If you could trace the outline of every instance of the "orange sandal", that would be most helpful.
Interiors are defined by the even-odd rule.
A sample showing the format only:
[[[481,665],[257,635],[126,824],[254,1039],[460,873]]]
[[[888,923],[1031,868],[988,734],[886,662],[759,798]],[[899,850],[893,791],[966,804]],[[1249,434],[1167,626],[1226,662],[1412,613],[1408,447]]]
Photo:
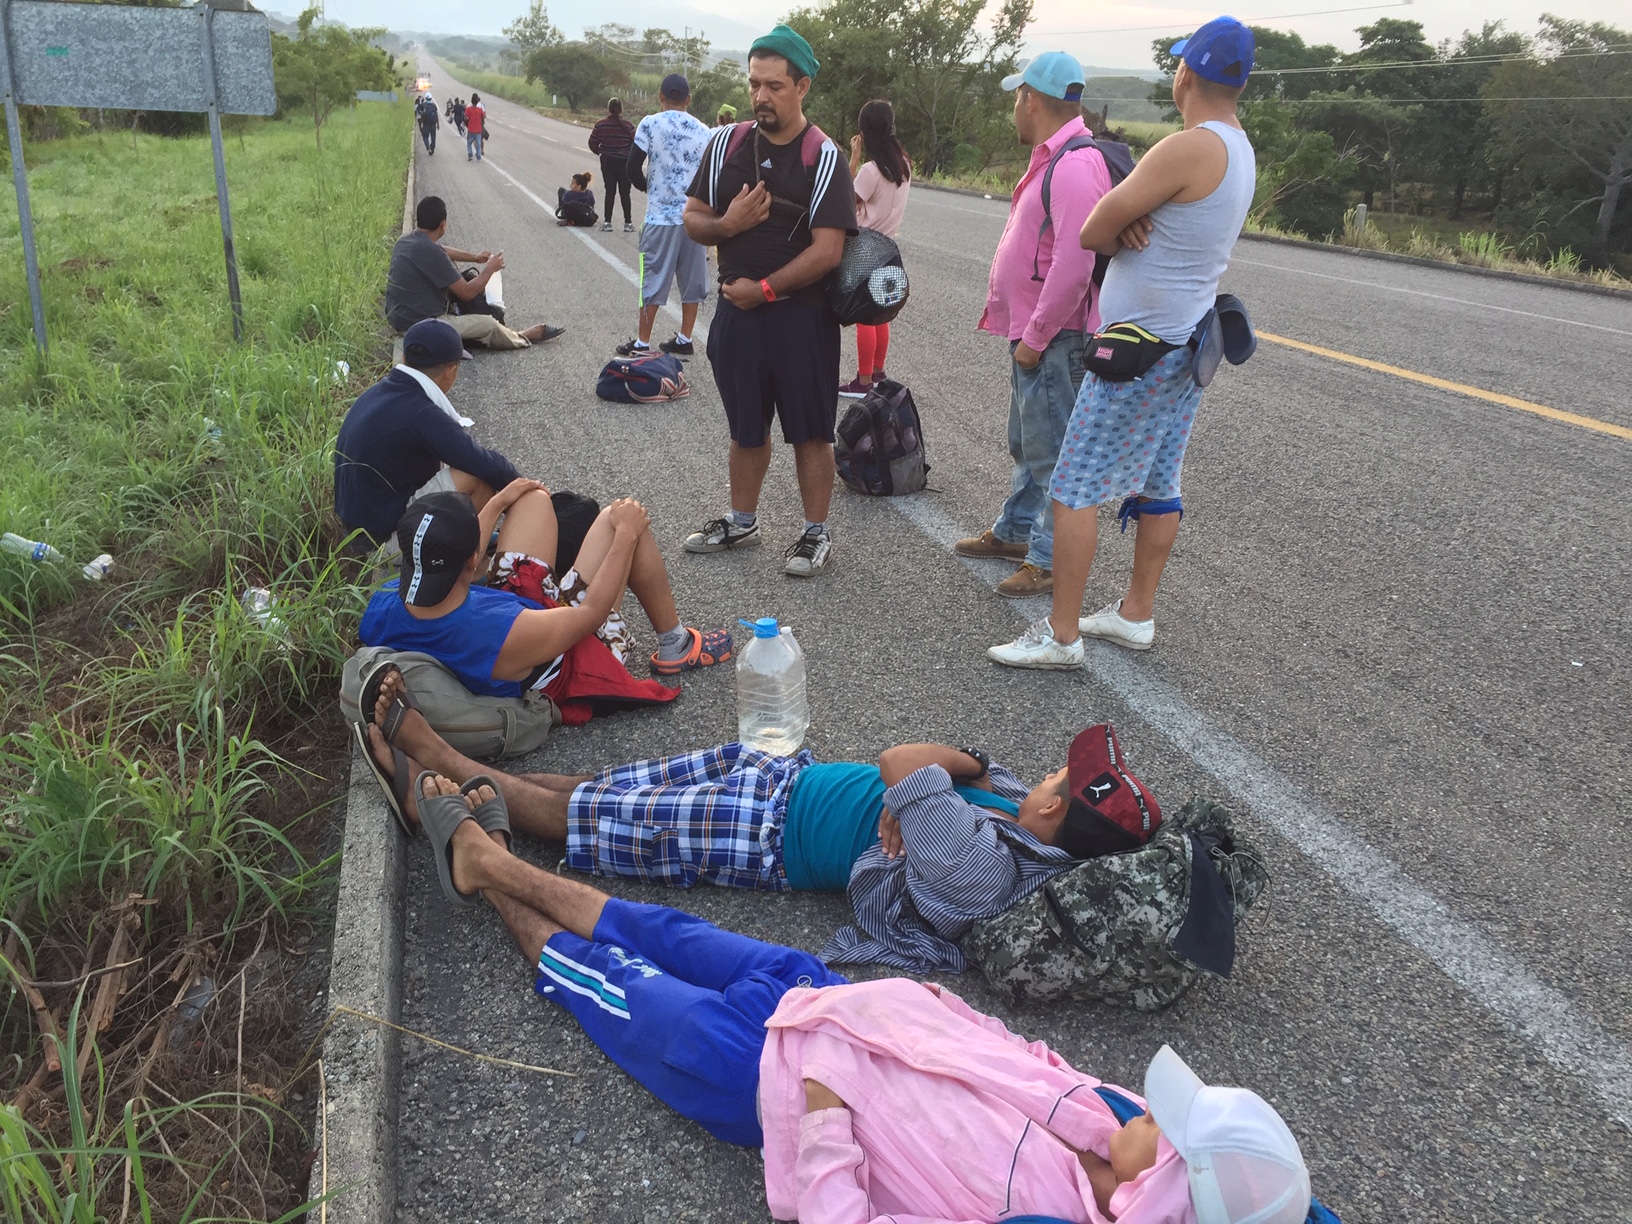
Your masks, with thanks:
[[[653,652],[650,661],[653,672],[660,675],[676,675],[685,671],[712,666],[729,660],[733,654],[733,639],[729,630],[723,629],[704,631],[688,627],[687,631],[691,638],[691,645],[687,652],[678,658],[667,660],[660,659],[659,652]]]

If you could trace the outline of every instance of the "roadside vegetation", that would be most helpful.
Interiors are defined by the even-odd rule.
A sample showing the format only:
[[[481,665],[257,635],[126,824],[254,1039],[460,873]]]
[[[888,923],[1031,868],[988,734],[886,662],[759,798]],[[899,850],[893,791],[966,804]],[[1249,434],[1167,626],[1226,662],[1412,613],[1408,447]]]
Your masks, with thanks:
[[[335,779],[348,755],[333,722],[335,682],[365,596],[324,521],[332,490],[330,445],[347,402],[387,358],[378,309],[391,240],[399,230],[410,127],[407,104],[330,105],[321,117],[299,100],[312,81],[285,82],[291,48],[280,47],[280,87],[288,120],[237,122],[226,151],[248,334],[233,342],[208,142],[115,131],[29,144],[29,169],[51,345],[47,362],[36,356],[11,193],[0,207],[0,529],[53,545],[61,560],[0,554],[0,1214],[18,1221],[279,1219],[304,1201],[313,1108],[297,1035],[316,1026],[291,983],[321,984],[325,965],[302,970],[332,876]],[[112,554],[112,570],[98,582],[80,573],[97,554]]]

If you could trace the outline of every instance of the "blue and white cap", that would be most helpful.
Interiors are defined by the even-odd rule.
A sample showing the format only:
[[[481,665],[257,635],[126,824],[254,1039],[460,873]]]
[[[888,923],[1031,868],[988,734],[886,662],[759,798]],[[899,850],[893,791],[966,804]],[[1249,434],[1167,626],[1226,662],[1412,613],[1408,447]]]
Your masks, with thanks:
[[[1064,52],[1052,51],[1042,54],[1029,61],[1021,72],[1005,77],[1000,84],[1003,90],[1012,91],[1024,84],[1048,96],[1067,101],[1081,101],[1085,79],[1081,63],[1074,57]]]

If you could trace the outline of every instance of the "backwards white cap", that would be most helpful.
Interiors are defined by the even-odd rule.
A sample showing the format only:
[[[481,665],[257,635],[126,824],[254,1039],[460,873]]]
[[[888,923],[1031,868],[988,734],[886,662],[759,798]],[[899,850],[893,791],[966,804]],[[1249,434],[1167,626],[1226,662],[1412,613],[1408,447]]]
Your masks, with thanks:
[[[1198,1224],[1302,1224],[1311,1206],[1309,1175],[1296,1140],[1274,1109],[1254,1092],[1240,1088],[1207,1086],[1169,1046],[1162,1046],[1147,1069],[1144,1092],[1152,1118],[1187,1165],[1191,1197]]]

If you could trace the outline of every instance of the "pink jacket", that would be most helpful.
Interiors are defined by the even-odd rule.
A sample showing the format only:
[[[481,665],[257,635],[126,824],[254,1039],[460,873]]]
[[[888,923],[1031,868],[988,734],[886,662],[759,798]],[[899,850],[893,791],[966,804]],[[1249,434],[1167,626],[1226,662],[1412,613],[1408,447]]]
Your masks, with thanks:
[[[1089,1148],[1108,1158],[1108,1139],[1119,1123],[1093,1088],[1100,1082],[1074,1070],[1043,1043],[1028,1043],[947,991],[903,978],[787,993],[768,1023],[760,1085],[767,1201],[774,1218],[818,1224],[990,1224],[1000,1218],[1037,1213],[1089,1224],[1106,1224],[1075,1151]],[[1163,1138],[1155,1166],[1118,1189],[1110,1204],[1117,1224],[1195,1224],[1184,1163]],[[804,1078],[816,1079],[836,1092],[850,1107],[804,1114]]]
[[[1038,235],[1044,216],[1041,192],[1043,176],[1052,157],[1072,136],[1090,134],[1081,118],[1074,118],[1043,144],[1034,147],[1028,167],[1014,191],[1008,220],[991,266],[988,299],[978,327],[1009,340],[1021,340],[1040,353],[1061,329],[1078,329],[1090,334],[1098,328],[1097,294],[1091,283],[1095,255],[1081,248],[1079,234],[1090,211],[1112,185],[1102,157],[1090,150],[1078,151],[1060,160],[1051,183],[1052,225],[1043,236],[1039,250]],[[1034,254],[1043,282],[1032,280]]]

